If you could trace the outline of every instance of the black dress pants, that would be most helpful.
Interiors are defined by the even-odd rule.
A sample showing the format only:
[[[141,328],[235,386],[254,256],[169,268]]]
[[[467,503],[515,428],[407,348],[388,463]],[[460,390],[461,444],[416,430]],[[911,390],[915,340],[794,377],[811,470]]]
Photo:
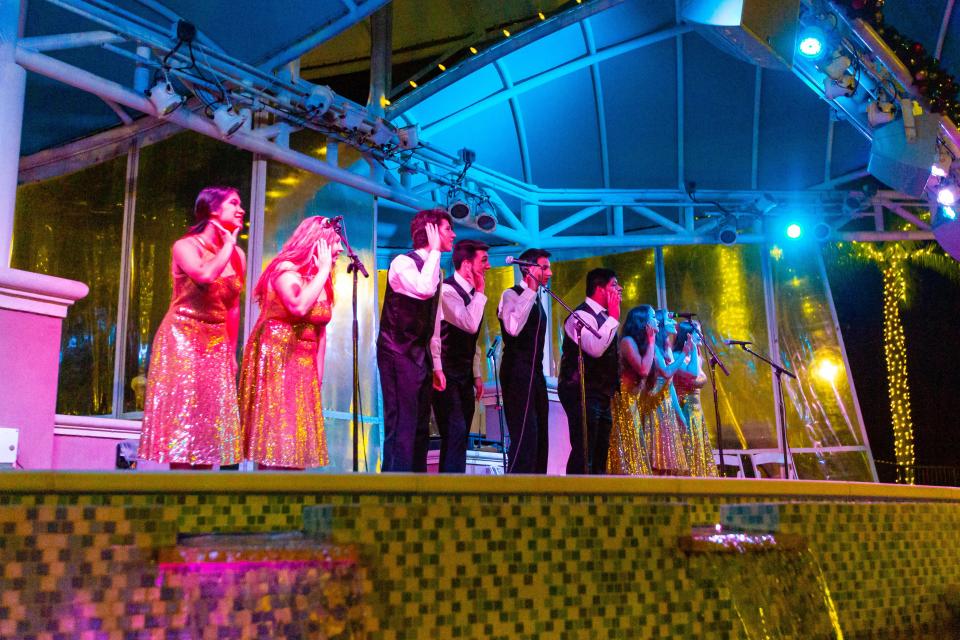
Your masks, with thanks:
[[[468,376],[454,375],[447,377],[445,390],[441,392],[433,391],[432,401],[434,414],[441,439],[439,459],[439,471],[443,473],[464,473],[466,469],[466,457],[468,437],[475,411],[475,392],[472,371]]]
[[[382,472],[425,472],[427,452],[429,443],[429,425],[432,389],[432,369],[425,364],[420,364],[414,359],[378,348],[377,356],[383,400],[384,438]]]
[[[590,393],[586,394],[587,443],[587,474],[605,474],[612,422],[611,405],[611,398]],[[558,389],[559,398],[567,417],[570,437],[571,451],[567,465],[567,475],[579,475],[584,474],[583,432],[581,415],[580,390],[578,385],[560,385]]]
[[[500,372],[500,378],[503,397],[504,413],[510,440],[507,473],[546,474],[549,448],[548,413],[549,409],[545,379],[542,372],[510,371],[505,363]]]

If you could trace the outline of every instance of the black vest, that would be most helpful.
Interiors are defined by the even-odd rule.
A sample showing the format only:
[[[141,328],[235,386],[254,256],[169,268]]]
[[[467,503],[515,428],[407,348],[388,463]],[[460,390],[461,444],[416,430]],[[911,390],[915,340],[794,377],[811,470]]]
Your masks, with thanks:
[[[442,367],[446,377],[450,378],[451,376],[473,378],[473,364],[477,342],[480,331],[479,324],[476,333],[468,333],[455,325],[441,319],[441,359]],[[450,276],[442,282],[452,287],[462,299],[465,307],[469,304],[472,299],[471,295],[464,290],[456,280],[454,276]]]
[[[613,397],[619,385],[619,361],[617,340],[616,336],[599,359],[584,353],[583,358],[586,395]],[[578,352],[579,347],[575,340],[571,339],[564,330],[563,335],[562,352],[558,385],[579,388]],[[594,319],[597,330],[606,319],[606,313],[596,313],[585,301],[574,310],[582,311]]]
[[[526,322],[517,336],[512,336],[505,330],[502,319],[500,319],[501,333],[504,345],[502,366],[500,371],[513,375],[529,378],[531,374],[543,375],[542,363],[546,332],[548,321],[545,313],[541,305],[535,302],[529,314]],[[525,290],[518,285],[511,288],[519,295]]]
[[[428,299],[422,300],[393,291],[388,279],[382,311],[377,345],[378,349],[408,358],[418,364],[432,369],[432,364],[427,356],[429,342],[434,330],[437,308],[440,292],[439,283],[435,295]],[[419,271],[423,269],[424,260],[413,250],[407,254],[415,263]]]

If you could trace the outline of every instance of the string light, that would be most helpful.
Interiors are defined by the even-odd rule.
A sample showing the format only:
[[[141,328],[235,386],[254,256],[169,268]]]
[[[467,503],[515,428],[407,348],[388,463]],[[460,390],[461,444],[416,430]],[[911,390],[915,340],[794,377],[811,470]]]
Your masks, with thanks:
[[[447,67],[446,66],[442,64],[438,64],[438,69],[439,67],[440,71],[446,71],[447,69]]]
[[[478,52],[477,48],[472,46],[469,49],[472,54],[476,55]]]
[[[511,34],[509,30],[505,29],[503,29],[502,32],[505,37],[509,38]]]

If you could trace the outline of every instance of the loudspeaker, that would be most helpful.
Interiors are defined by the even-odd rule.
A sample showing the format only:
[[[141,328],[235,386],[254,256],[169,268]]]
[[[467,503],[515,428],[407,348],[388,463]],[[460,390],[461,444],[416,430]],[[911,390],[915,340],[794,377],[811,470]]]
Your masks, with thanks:
[[[681,0],[680,15],[684,21],[698,26],[698,31],[714,44],[734,56],[749,63],[773,69],[791,68],[795,46],[800,0]]]
[[[921,197],[931,174],[931,166],[938,161],[937,136],[939,131],[940,117],[933,114],[924,114],[914,117],[915,139],[908,141],[904,122],[898,119],[874,130],[868,167],[868,172],[890,188],[912,197]]]

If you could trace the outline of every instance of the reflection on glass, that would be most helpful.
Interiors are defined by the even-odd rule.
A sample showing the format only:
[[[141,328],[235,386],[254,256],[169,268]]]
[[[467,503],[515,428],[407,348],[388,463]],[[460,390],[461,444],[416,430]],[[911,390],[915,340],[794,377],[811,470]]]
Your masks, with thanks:
[[[863,431],[850,387],[850,377],[840,350],[835,321],[818,262],[821,258],[817,247],[798,246],[782,250],[779,260],[773,260],[781,354],[784,365],[797,375],[797,380],[783,379],[789,442],[791,447],[812,447],[816,449],[840,446],[856,446],[864,444]],[[851,462],[850,469],[836,469],[837,478],[871,480],[869,470],[863,477],[864,464]],[[847,458],[836,458],[834,466],[842,464]]]
[[[76,415],[108,415],[113,411],[112,403],[115,351],[114,345],[117,315],[124,194],[127,158],[122,156],[113,160],[87,168],[74,174],[19,187],[17,191],[11,264],[13,268],[82,281],[90,287],[89,295],[73,304],[63,322],[57,406],[57,413]]]
[[[360,470],[376,471],[379,463],[380,433],[375,345],[378,310],[376,294],[375,203],[371,195],[305,171],[270,161],[268,168],[262,265],[268,264],[304,217],[315,215],[332,216],[343,215],[349,240],[370,274],[370,278],[359,277],[358,285],[359,363],[363,430],[359,462]],[[343,254],[334,269],[334,315],[327,328],[326,360],[322,392],[330,464],[321,470],[328,472],[341,472],[352,470],[352,275],[346,273],[347,259]],[[301,131],[291,136],[291,148],[323,159],[328,153],[325,137],[311,131]],[[340,144],[336,149],[338,165],[369,176],[369,165],[354,148]]]
[[[193,204],[202,188],[212,185],[234,186],[238,189],[245,209],[250,210],[249,200],[252,160],[251,154],[205,136],[190,132],[184,132],[162,142],[143,148],[140,153],[139,171],[131,262],[127,343],[124,380],[124,417],[142,417],[146,373],[149,362],[151,341],[170,303],[172,291],[171,262],[171,247],[193,223]],[[246,250],[246,232],[237,240],[240,247]]]
[[[654,253],[652,249],[633,252],[565,261],[553,263],[551,288],[573,309],[584,301],[586,274],[593,269],[603,267],[612,269],[617,273],[618,281],[623,288],[622,313],[640,304],[649,304],[655,307],[657,298]],[[568,314],[560,305],[554,303],[552,307],[551,320],[551,342],[552,358],[550,367],[551,375],[556,376],[559,370],[560,354],[563,337],[563,326]]]
[[[670,310],[696,312],[703,325],[705,336],[730,371],[729,378],[717,369],[716,380],[725,449],[777,447],[771,377],[768,370],[747,354],[723,344],[724,339],[748,340],[760,345],[767,344],[767,329],[760,263],[760,249],[758,245],[716,246],[665,247],[663,251],[667,302]],[[708,383],[701,394],[705,419],[710,428],[712,441],[716,448],[715,412],[711,388]]]

